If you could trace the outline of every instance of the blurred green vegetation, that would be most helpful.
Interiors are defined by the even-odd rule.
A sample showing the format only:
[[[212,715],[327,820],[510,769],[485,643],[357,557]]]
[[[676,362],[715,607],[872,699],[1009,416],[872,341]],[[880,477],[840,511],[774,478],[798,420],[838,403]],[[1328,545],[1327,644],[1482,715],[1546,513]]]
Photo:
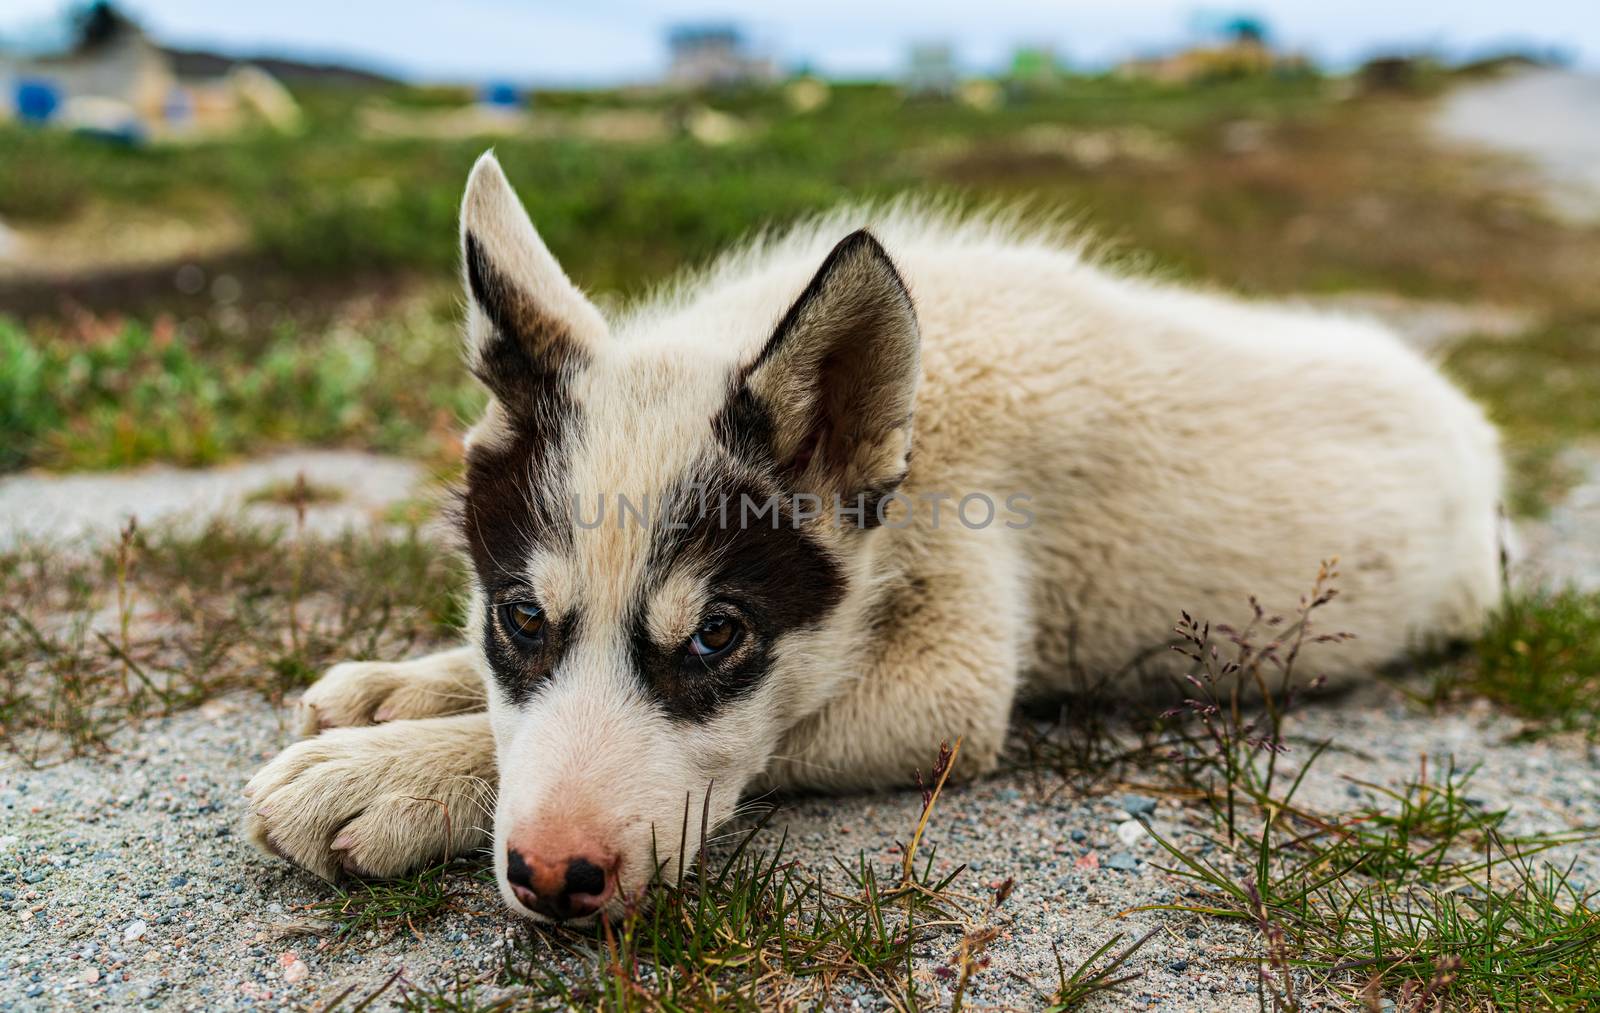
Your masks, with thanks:
[[[712,253],[759,223],[784,219],[840,201],[947,181],[928,178],[921,153],[950,141],[983,146],[1035,123],[1119,128],[1138,123],[1182,138],[1232,118],[1285,115],[1321,104],[1317,83],[1232,82],[1201,90],[1162,88],[1088,77],[1055,95],[985,113],[954,102],[907,102],[891,86],[837,85],[828,104],[808,114],[791,113],[776,89],[719,94],[715,107],[752,123],[748,138],[719,146],[704,145],[682,131],[640,143],[600,141],[574,136],[438,138],[377,137],[361,125],[364,105],[432,109],[451,98],[426,91],[363,92],[323,91],[300,95],[308,128],[296,137],[263,132],[184,146],[129,148],[56,132],[0,130],[0,218],[22,222],[61,221],[92,201],[185,209],[226,205],[247,217],[255,249],[279,269],[317,274],[380,267],[449,270],[455,262],[453,235],[462,182],[473,161],[491,143],[549,243],[587,284],[600,289],[627,289]],[[671,121],[695,104],[664,96],[627,97],[613,93],[554,93],[533,96],[534,120],[571,122],[597,110],[655,111]]]
[[[1509,598],[1473,647],[1472,653],[1458,669],[1446,668],[1438,675],[1440,696],[1463,691],[1491,699],[1526,720],[1525,735],[1532,737],[1552,732],[1581,731],[1592,741],[1600,741],[1600,594],[1568,588]]]
[[[362,331],[309,336],[282,331],[259,342],[198,344],[180,340],[169,319],[147,323],[88,324],[72,330],[30,333],[0,317],[0,470],[31,464],[65,468],[120,468],[155,459],[200,466],[256,449],[285,443],[356,444],[378,450],[417,453],[448,450],[455,433],[481,404],[481,395],[461,365],[449,324],[429,314],[411,314]]]
[[[458,362],[454,333],[457,205],[470,164],[492,144],[551,248],[578,282],[604,299],[627,298],[711,256],[753,229],[835,204],[911,191],[936,193],[959,205],[1009,201],[1075,221],[1111,256],[1156,273],[1267,295],[1366,290],[1518,306],[1539,321],[1525,336],[1474,339],[1452,353],[1446,368],[1492,409],[1510,434],[1521,510],[1534,510],[1556,480],[1557,446],[1600,433],[1590,377],[1600,375],[1593,320],[1600,319],[1600,230],[1562,226],[1505,175],[1426,141],[1426,96],[1356,94],[1348,82],[1309,78],[1241,78],[1185,88],[1086,76],[982,110],[959,102],[909,100],[886,84],[835,85],[820,109],[793,111],[780,87],[692,96],[660,92],[536,93],[525,127],[511,135],[474,135],[465,93],[453,89],[315,90],[300,92],[306,128],[292,137],[262,131],[181,146],[121,147],[62,133],[0,128],[0,218],[22,229],[65,229],[88,212],[113,223],[122,210],[204,224],[222,214],[245,238],[222,269],[243,280],[243,302],[174,294],[171,270],[151,273],[152,299],[93,304],[97,317],[70,309],[84,278],[63,279],[60,309],[6,316],[6,279],[0,286],[0,467],[119,467],[157,458],[196,465],[286,442],[338,443],[425,455],[449,446],[448,432],[478,399]],[[709,109],[735,126],[724,143],[706,143],[690,126]],[[344,305],[365,293],[381,305],[349,319]],[[93,256],[77,271],[94,276]]]
[[[1500,426],[1513,476],[1511,508],[1520,515],[1540,513],[1549,495],[1567,486],[1572,478],[1561,454],[1565,447],[1600,436],[1600,313],[1591,312],[1556,315],[1510,340],[1502,336],[1474,336],[1449,349],[1443,365],[1447,372],[1462,379],[1489,408],[1492,419]]]

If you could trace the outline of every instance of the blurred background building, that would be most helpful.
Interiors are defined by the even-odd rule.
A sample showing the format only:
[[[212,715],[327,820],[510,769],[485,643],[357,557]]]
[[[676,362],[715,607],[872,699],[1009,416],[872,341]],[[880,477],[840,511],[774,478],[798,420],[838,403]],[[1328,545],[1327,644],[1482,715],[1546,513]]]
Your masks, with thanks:
[[[771,58],[754,53],[741,28],[733,23],[693,23],[674,26],[666,35],[671,59],[666,74],[667,84],[687,88],[722,87],[773,82],[779,77],[778,67]]]
[[[10,101],[0,101],[0,112],[37,125],[57,125],[128,141],[163,140],[228,132],[258,122],[280,130],[293,130],[300,114],[293,96],[268,71],[246,62],[200,53],[167,50],[152,40],[134,20],[106,1],[66,10],[53,24],[39,25],[29,36],[0,49],[0,90]]]

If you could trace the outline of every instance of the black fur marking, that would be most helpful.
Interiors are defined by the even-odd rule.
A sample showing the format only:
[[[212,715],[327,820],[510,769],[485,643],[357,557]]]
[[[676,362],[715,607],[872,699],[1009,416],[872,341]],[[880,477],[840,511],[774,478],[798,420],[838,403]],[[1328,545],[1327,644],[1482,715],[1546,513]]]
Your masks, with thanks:
[[[771,417],[766,408],[746,383],[741,380],[738,387],[713,420],[712,427],[717,440],[737,458],[753,470],[763,473],[775,473],[777,464],[774,458],[774,441],[775,431]]]
[[[507,447],[474,446],[466,456],[466,482],[456,515],[481,591],[492,605],[512,597],[496,597],[507,589],[524,586],[529,557],[542,546],[557,548],[570,544],[572,533],[566,514],[566,506],[540,488],[541,479],[559,480],[567,434],[577,410],[562,396],[547,400],[535,417],[516,423]],[[493,615],[483,632],[485,653],[496,677],[515,702],[522,703],[552,666],[570,639],[571,627],[547,623],[546,649],[531,653],[518,647],[501,635]]]
[[[584,365],[587,359],[565,324],[549,314],[494,266],[474,234],[468,231],[464,241],[467,281],[473,299],[489,320],[493,332],[474,353],[471,367],[474,374],[516,418],[538,410],[543,401],[559,395],[566,375]]]
[[[569,376],[586,365],[587,359],[565,323],[553,316],[497,268],[476,236],[469,231],[464,238],[465,273],[472,298],[493,329],[473,354],[472,370],[506,412],[509,444],[476,446],[467,454],[465,489],[457,518],[483,594],[491,596],[499,589],[524,582],[528,558],[540,545],[564,546],[572,539],[566,504],[556,501],[570,432],[575,428],[578,409],[569,392]],[[484,632],[486,654],[498,680],[517,703],[523,702],[552,666],[567,638],[553,630],[545,648],[532,653],[507,642],[492,617]]]
[[[497,681],[515,706],[523,706],[545,682],[574,641],[579,624],[577,615],[564,616],[559,622],[547,622],[545,636],[538,646],[523,645],[513,640],[501,627],[497,614],[502,601],[518,600],[521,596],[513,591],[500,595],[488,594],[489,616],[483,631],[483,650]]]
[[[712,420],[712,430],[719,443],[749,469],[788,487],[794,468],[781,467],[775,456],[775,429],[769,412],[747,384],[741,384]],[[909,452],[908,468],[841,499],[841,512],[846,519],[858,520],[860,528],[871,529],[881,526],[879,508],[883,501],[900,487],[909,475]]]
[[[732,393],[711,423],[718,441],[754,472],[766,475],[790,491],[815,491],[830,499],[836,494],[862,529],[879,527],[878,507],[903,481],[905,474],[875,478],[853,488],[805,490],[798,485],[818,453],[829,463],[848,460],[854,441],[863,436],[855,429],[909,425],[910,419],[873,418],[870,391],[864,391],[844,362],[861,351],[860,343],[873,341],[872,328],[892,324],[878,299],[898,297],[915,320],[910,292],[885,250],[869,232],[860,229],[837,244],[777,326],[758,356],[736,373]],[[786,442],[797,445],[780,449],[780,424],[753,385],[770,384],[775,378],[754,379],[756,373],[799,331],[818,324],[807,316],[818,300],[861,295],[829,290],[836,285],[866,284],[875,295],[851,313],[854,326],[848,331],[835,330],[837,323],[821,323],[829,332],[830,349],[821,349],[815,377],[776,377],[776,382],[817,383],[809,419],[788,421]],[[840,273],[854,270],[862,274],[858,279],[839,279]]]
[[[642,588],[630,634],[634,664],[650,693],[675,720],[704,723],[727,704],[752,693],[771,668],[777,643],[786,634],[818,626],[825,621],[843,598],[846,580],[839,564],[815,538],[792,524],[786,507],[776,529],[769,518],[740,524],[741,495],[763,504],[774,490],[724,477],[692,485],[705,493],[704,501],[688,493],[679,498],[680,512],[676,520],[684,529],[656,543],[647,570],[658,577],[654,585]],[[684,655],[682,643],[662,644],[653,640],[643,615],[643,603],[665,577],[680,566],[706,573],[712,600],[747,628],[742,642],[724,659],[707,663]],[[728,502],[726,523],[717,505]]]
[[[861,256],[876,258],[894,281],[908,305],[911,301],[909,290],[885,249],[868,230],[859,229],[844,238],[832,249],[817,272],[775,328],[772,335],[755,360],[743,369],[743,378],[747,377],[768,360],[797,329],[807,309],[827,288],[840,267]]]

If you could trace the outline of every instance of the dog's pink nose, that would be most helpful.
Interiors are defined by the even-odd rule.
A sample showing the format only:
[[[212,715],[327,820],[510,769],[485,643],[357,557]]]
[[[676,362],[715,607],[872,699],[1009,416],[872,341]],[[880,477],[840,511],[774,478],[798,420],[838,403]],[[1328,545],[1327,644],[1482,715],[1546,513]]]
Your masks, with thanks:
[[[518,900],[533,911],[558,920],[584,917],[598,912],[615,893],[619,861],[616,856],[597,849],[549,861],[537,853],[525,853],[514,846],[507,846],[507,879]]]

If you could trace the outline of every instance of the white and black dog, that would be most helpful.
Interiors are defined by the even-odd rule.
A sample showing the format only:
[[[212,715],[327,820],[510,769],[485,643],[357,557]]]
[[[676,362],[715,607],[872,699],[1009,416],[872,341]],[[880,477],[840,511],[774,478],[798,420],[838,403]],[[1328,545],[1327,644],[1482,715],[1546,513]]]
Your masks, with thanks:
[[[1347,683],[1423,641],[1471,635],[1498,597],[1498,437],[1477,408],[1393,336],[1368,323],[1243,302],[1111,273],[1046,233],[1001,217],[960,218],[908,205],[843,211],[751,245],[627,312],[605,316],[570,282],[540,239],[497,162],[486,154],[470,174],[461,214],[470,367],[493,396],[468,437],[459,527],[475,573],[465,647],[409,662],[339,664],[303,696],[304,734],[250,781],[252,840],[321,876],[399,874],[447,855],[491,850],[503,898],[518,913],[561,920],[616,910],[658,874],[677,875],[683,846],[731,815],[744,792],[765,787],[842,790],[901,785],[941,742],[963,736],[962,775],[993,767],[1016,700],[1063,691],[1070,671],[1152,673],[1128,662],[1167,638],[1176,610],[1232,617],[1251,593],[1270,608],[1291,609],[1322,558],[1341,556],[1342,592],[1326,622],[1358,638],[1314,664]]]

